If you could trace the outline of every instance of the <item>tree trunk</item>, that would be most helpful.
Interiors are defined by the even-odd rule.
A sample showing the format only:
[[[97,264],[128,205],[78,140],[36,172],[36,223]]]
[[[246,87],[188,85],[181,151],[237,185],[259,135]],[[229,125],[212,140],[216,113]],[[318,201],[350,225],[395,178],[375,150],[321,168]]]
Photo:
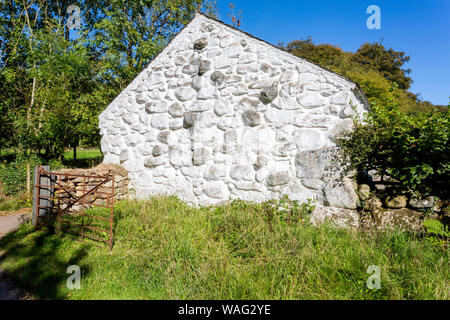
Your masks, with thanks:
[[[73,147],[73,156],[74,164],[76,162],[77,158],[77,147],[75,147],[77,146]]]
[[[27,177],[26,186],[26,194],[27,200],[31,198],[31,168],[30,161],[28,161],[26,167],[26,173]]]
[[[26,185],[26,196],[27,200],[31,198],[31,165],[29,157],[30,157],[31,152],[31,148],[29,148],[28,151],[28,158],[26,168],[26,174],[27,178]],[[30,126],[31,118],[31,114],[34,104],[35,100],[36,84],[36,77],[34,77],[33,80],[31,98],[30,104],[27,110],[27,118],[28,126]],[[36,67],[34,64],[34,68]]]

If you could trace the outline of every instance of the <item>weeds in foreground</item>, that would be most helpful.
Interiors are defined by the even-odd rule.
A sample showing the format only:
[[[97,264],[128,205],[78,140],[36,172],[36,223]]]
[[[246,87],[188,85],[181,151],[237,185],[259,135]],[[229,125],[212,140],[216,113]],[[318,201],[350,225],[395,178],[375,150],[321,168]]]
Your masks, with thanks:
[[[23,287],[39,298],[69,299],[449,299],[450,281],[448,251],[440,249],[412,234],[397,232],[388,232],[371,235],[335,228],[329,225],[313,227],[304,219],[292,220],[270,219],[264,206],[238,201],[215,208],[194,209],[172,197],[152,199],[148,201],[130,201],[118,203],[115,212],[115,243],[111,254],[106,250],[75,242],[66,237],[59,237],[44,230],[35,233],[26,225],[0,241],[0,249],[7,253],[1,267]],[[81,290],[70,290],[66,288],[67,266],[77,264],[82,270]],[[378,266],[381,272],[381,290],[369,290],[366,284],[368,266]]]
[[[25,195],[20,195],[18,196],[0,197],[0,215],[16,211],[20,209],[27,208],[31,208],[32,204],[30,199],[27,199]]]

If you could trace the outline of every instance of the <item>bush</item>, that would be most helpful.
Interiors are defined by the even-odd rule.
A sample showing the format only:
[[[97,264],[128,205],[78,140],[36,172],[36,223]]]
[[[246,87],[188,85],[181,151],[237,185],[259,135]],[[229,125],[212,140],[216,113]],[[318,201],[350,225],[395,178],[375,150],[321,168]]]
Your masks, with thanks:
[[[431,219],[426,219],[423,223],[424,228],[426,229],[427,235],[426,239],[436,246],[441,247],[446,247],[450,238],[450,232],[449,228],[439,221]]]
[[[267,218],[270,223],[280,221],[284,221],[288,223],[293,223],[301,221],[308,217],[308,215],[314,211],[315,207],[312,200],[308,200],[307,202],[301,204],[295,200],[290,200],[286,194],[281,200],[276,199],[267,201],[261,204],[262,210],[266,213]]]
[[[355,130],[344,136],[339,143],[342,148],[343,156],[350,161],[350,169],[356,169],[359,174],[374,169],[381,175],[386,175],[398,182],[395,186],[394,191],[410,193],[419,196],[433,195],[448,199],[448,192],[446,187],[450,179],[450,161],[449,135],[450,115],[449,110],[412,113],[408,114],[402,113],[396,105],[391,103],[389,107],[381,107],[374,105],[364,122],[355,119]]]
[[[31,203],[27,201],[26,197],[21,196],[17,197],[4,198],[4,200],[0,195],[0,215],[1,217],[3,211],[4,212],[16,211],[23,208],[31,205]]]
[[[31,178],[33,177],[34,167],[40,163],[38,157],[32,156],[28,161],[26,158],[18,156],[13,162],[5,163],[0,164],[0,181],[3,189],[3,193],[7,196],[13,196],[22,193],[25,189],[27,176],[26,171],[27,164],[30,160],[31,172]]]

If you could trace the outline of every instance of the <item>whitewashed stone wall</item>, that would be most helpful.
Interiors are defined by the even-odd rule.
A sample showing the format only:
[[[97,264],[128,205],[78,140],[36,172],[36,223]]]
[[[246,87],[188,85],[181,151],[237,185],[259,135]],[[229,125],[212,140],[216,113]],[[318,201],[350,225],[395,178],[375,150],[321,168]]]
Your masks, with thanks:
[[[335,141],[343,131],[351,129],[354,110],[362,114],[366,107],[355,84],[342,77],[282,51],[268,44],[202,15],[198,15],[135,80],[122,92],[100,116],[101,144],[105,163],[120,164],[129,170],[130,186],[139,198],[163,194],[176,194],[181,199],[195,205],[210,205],[234,199],[261,201],[278,198],[286,194],[292,199],[303,201],[313,198],[323,205],[347,209],[356,209],[356,197],[353,182],[340,177],[341,165],[333,161],[336,157]]]

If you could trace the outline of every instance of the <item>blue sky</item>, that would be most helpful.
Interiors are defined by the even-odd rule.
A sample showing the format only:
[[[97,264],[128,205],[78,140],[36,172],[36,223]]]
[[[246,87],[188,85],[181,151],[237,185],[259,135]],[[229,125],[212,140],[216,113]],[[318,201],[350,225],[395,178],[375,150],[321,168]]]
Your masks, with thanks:
[[[273,44],[311,37],[315,43],[327,43],[336,45],[347,51],[356,51],[362,43],[383,40],[384,45],[399,51],[405,51],[412,59],[405,67],[412,69],[411,77],[415,80],[410,91],[420,94],[421,98],[435,104],[448,105],[450,93],[450,0],[288,0],[218,0],[221,21],[231,23],[227,16],[229,2],[233,2],[237,9],[243,9],[241,29]],[[369,30],[365,24],[369,16],[366,11],[370,5],[378,5],[381,9],[381,30]]]

